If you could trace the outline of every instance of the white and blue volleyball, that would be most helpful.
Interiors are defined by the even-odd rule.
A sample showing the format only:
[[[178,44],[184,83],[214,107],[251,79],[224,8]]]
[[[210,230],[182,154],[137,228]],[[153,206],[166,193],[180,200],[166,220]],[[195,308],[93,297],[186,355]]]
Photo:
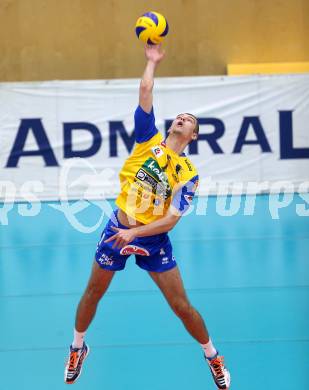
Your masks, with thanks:
[[[139,17],[136,23],[135,29],[137,37],[143,42],[147,44],[154,45],[161,43],[165,36],[168,34],[169,28],[166,18],[161,14],[157,12],[152,11],[146,13]]]

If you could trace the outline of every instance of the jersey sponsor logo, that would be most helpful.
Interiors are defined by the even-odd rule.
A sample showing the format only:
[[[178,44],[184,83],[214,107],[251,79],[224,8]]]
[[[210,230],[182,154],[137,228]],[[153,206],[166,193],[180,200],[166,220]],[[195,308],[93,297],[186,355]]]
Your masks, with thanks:
[[[147,175],[146,177],[146,181],[138,180],[136,178],[134,183],[137,188],[135,188],[135,192],[137,192],[138,196],[143,197],[145,198],[143,199],[148,199],[146,195],[144,197],[144,194],[149,194],[149,198],[151,194],[152,193],[154,192],[152,186],[147,181]]]
[[[123,255],[132,255],[130,254],[145,256],[150,256],[150,255],[149,251],[144,248],[134,245],[126,245],[120,250],[120,254]]]
[[[161,182],[167,187],[169,187],[168,179],[166,174],[161,169],[157,162],[154,159],[150,158],[149,158],[143,166],[145,169],[157,179]]]
[[[161,157],[164,153],[160,147],[158,146],[156,146],[152,148],[152,150],[153,154],[157,157]]]
[[[140,168],[135,177],[144,183],[148,184],[150,186],[153,193],[164,193],[164,187],[154,179],[154,178],[141,168]]]
[[[141,180],[144,181],[147,175],[146,172],[141,169],[137,172],[137,173],[136,177]]]
[[[166,173],[162,171],[162,170],[158,164],[157,161],[152,158],[150,158],[146,160],[147,161],[143,164],[143,168],[158,182],[162,185],[163,185],[169,195],[171,194],[171,188]]]
[[[135,178],[148,184],[152,188],[152,192],[165,199],[166,200],[171,196],[172,192],[166,173],[162,171],[156,160],[152,158],[148,158],[142,166],[138,171]]]

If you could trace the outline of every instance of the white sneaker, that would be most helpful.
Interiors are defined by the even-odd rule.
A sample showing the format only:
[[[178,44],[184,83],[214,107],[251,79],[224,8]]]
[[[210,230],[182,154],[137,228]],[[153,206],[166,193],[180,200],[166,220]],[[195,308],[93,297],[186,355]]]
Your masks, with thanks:
[[[70,351],[68,360],[65,368],[64,379],[65,383],[69,384],[73,384],[79,377],[82,371],[82,365],[84,361],[88,355],[90,350],[88,346],[84,343],[82,348],[78,349],[79,348],[72,348],[72,346],[70,346]]]
[[[205,356],[205,358],[209,366],[214,380],[217,386],[220,390],[222,389],[227,390],[229,389],[231,380],[229,370],[225,367],[224,362],[224,358],[225,357],[216,355],[216,356],[210,359]]]

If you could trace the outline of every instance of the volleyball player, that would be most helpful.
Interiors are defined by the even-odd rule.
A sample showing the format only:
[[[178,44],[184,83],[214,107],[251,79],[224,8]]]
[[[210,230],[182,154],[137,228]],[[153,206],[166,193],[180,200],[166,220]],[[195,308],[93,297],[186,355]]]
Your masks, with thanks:
[[[200,344],[218,389],[228,389],[230,384],[230,375],[224,364],[223,357],[219,355],[210,338],[202,317],[190,303],[186,295],[180,273],[173,255],[171,243],[167,234],[176,224],[189,207],[198,184],[198,175],[196,169],[184,153],[186,146],[198,137],[199,125],[195,116],[188,113],[179,114],[172,123],[165,141],[156,128],[153,107],[153,90],[155,70],[165,54],[161,46],[145,46],[145,53],[147,62],[139,88],[139,104],[135,112],[135,132],[136,144],[132,154],[125,162],[120,174],[121,191],[116,201],[117,208],[105,228],[98,244],[91,276],[77,309],[73,341],[70,347],[69,357],[65,371],[65,382],[69,384],[74,383],[80,375],[83,363],[89,352],[89,347],[84,340],[85,334],[95,314],[99,301],[107,290],[116,271],[123,270],[129,255],[134,254],[138,266],[147,271],[164,295],[171,308],[194,339]]]

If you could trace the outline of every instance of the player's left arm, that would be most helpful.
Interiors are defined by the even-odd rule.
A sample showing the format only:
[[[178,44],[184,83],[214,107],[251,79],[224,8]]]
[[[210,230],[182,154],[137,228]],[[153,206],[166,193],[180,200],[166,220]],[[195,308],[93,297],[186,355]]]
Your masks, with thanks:
[[[116,234],[109,238],[105,242],[115,241],[112,247],[122,247],[126,245],[137,237],[143,237],[155,235],[167,232],[173,229],[182,216],[189,208],[194,196],[198,183],[198,177],[197,175],[179,188],[173,197],[171,205],[166,214],[161,218],[146,225],[139,226],[135,228],[126,229],[122,229],[114,227]]]

